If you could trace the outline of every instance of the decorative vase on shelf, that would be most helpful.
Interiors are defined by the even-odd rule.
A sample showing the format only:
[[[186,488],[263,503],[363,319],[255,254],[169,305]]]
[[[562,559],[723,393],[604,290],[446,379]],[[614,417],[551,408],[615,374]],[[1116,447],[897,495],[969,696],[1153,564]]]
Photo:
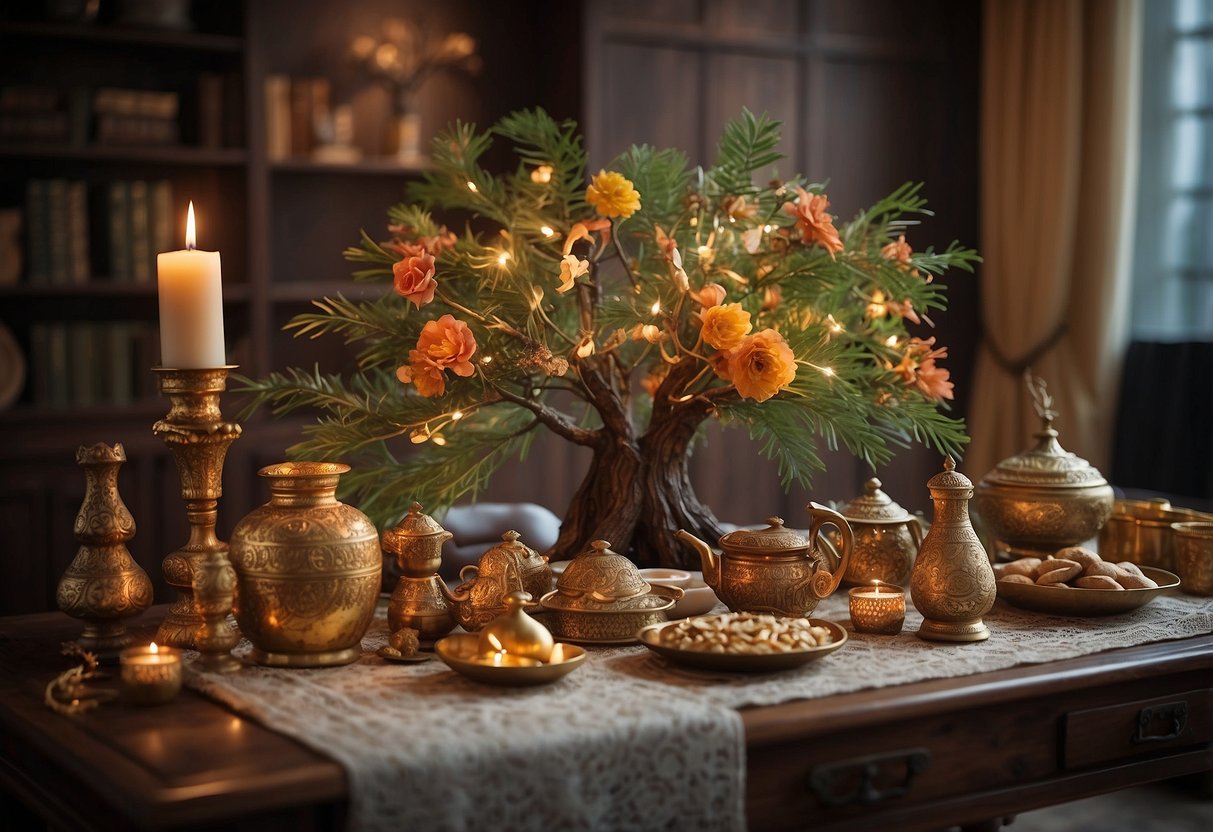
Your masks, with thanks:
[[[925,619],[917,634],[926,640],[953,642],[973,642],[988,639],[989,631],[981,618],[992,608],[996,598],[995,577],[987,554],[970,522],[968,504],[973,494],[973,482],[956,470],[954,461],[950,455],[945,460],[944,471],[932,477],[928,484],[934,505],[934,518],[929,531],[921,542],[911,576],[911,594],[915,606]]]
[[[131,642],[124,619],[138,615],[150,606],[153,596],[152,585],[146,573],[132,558],[125,544],[135,536],[135,522],[118,491],[118,471],[126,459],[123,446],[98,443],[90,447],[80,446],[75,461],[84,468],[86,480],[85,496],[74,523],[74,535],[81,545],[57,587],[56,600],[60,610],[85,622],[84,630],[79,642],[81,646],[102,656],[114,655]]]
[[[236,617],[242,633],[253,643],[252,660],[270,666],[311,667],[347,664],[359,658],[361,639],[373,617],[380,587],[382,560],[377,529],[363,513],[335,499],[340,475],[350,470],[346,464],[316,462],[272,464],[258,473],[270,480],[271,500],[242,519],[233,530],[230,543],[230,559],[238,578]]]
[[[417,164],[422,160],[422,143],[421,132],[422,120],[420,114],[412,111],[405,110],[395,116],[393,122],[393,133],[396,161],[404,165]]]

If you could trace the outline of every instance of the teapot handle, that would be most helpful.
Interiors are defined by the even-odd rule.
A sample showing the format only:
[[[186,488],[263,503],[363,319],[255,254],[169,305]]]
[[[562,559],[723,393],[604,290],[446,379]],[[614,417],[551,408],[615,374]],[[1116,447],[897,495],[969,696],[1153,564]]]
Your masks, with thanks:
[[[811,549],[816,549],[821,544],[820,529],[822,525],[834,525],[839,531],[841,542],[839,560],[833,575],[828,578],[828,583],[814,579],[812,586],[819,598],[824,598],[836,591],[846,571],[853,545],[853,531],[847,521],[839,512],[811,501],[806,508],[812,518],[809,530],[809,542]]]
[[[922,522],[915,516],[911,515],[910,519],[906,522],[915,546],[915,556],[922,546],[923,531]]]

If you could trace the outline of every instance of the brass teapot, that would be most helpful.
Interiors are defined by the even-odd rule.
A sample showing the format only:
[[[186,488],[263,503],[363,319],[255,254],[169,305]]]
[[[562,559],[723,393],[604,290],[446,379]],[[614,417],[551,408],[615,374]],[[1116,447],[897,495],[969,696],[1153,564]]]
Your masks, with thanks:
[[[458,623],[469,632],[475,632],[507,611],[506,597],[516,592],[526,592],[534,599],[539,599],[552,589],[553,576],[547,558],[521,542],[518,531],[511,530],[502,535],[503,542],[489,549],[481,556],[478,565],[466,565],[460,572],[461,584],[452,591],[443,583],[441,587]]]
[[[812,518],[807,539],[794,530],[785,528],[781,518],[769,517],[767,530],[735,530],[722,536],[719,541],[722,552],[718,556],[709,545],[681,528],[675,536],[693,546],[700,556],[705,581],[731,610],[756,612],[795,617],[807,616],[825,598],[837,589],[847,568],[854,542],[852,529],[845,518],[836,511],[815,503],[806,506]],[[838,563],[830,564],[821,553],[827,548],[819,544],[820,528],[825,525],[834,525],[839,531]]]

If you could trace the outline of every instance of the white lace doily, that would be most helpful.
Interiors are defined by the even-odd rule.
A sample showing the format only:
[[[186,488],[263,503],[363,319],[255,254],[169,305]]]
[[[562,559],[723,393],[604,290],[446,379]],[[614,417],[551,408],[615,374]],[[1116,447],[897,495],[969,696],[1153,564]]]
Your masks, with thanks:
[[[1062,618],[1021,611],[1000,602],[985,619],[993,633],[987,642],[961,645],[930,644],[914,636],[922,617],[910,606],[902,634],[890,637],[850,633],[849,644],[830,656],[793,671],[756,675],[709,673],[676,667],[641,647],[593,648],[584,666],[554,685],[532,689],[491,688],[465,679],[435,659],[419,665],[388,664],[372,654],[386,639],[386,623],[379,617],[362,643],[367,652],[358,663],[338,669],[294,670],[249,667],[236,674],[193,676],[190,685],[341,762],[350,774],[351,828],[360,830],[587,829],[667,829],[728,830],[744,828],[744,736],[737,708],[1003,669],[1020,664],[1059,660],[1142,643],[1188,637],[1213,632],[1213,600],[1176,595],[1160,597],[1133,613],[1107,618]],[[814,615],[850,625],[844,593],[824,601]]]

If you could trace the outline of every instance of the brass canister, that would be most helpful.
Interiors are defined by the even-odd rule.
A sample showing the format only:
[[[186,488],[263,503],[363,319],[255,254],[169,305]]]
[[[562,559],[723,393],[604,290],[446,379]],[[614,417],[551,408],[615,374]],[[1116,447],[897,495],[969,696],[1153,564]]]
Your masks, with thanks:
[[[270,481],[271,501],[251,512],[234,528],[230,543],[230,558],[239,580],[236,616],[242,632],[253,644],[252,658],[259,663],[273,666],[310,667],[349,664],[361,655],[360,641],[373,617],[378,596],[382,564],[378,535],[373,522],[358,510],[335,499],[340,475],[351,470],[344,463],[296,462],[267,466],[258,472]]]
[[[875,581],[901,586],[907,584],[922,538],[922,529],[919,521],[881,490],[882,482],[875,477],[865,482],[865,494],[837,508],[851,527],[854,537],[853,549],[843,578],[844,582],[854,585],[867,585]],[[837,546],[841,538],[832,534],[831,538]]]

